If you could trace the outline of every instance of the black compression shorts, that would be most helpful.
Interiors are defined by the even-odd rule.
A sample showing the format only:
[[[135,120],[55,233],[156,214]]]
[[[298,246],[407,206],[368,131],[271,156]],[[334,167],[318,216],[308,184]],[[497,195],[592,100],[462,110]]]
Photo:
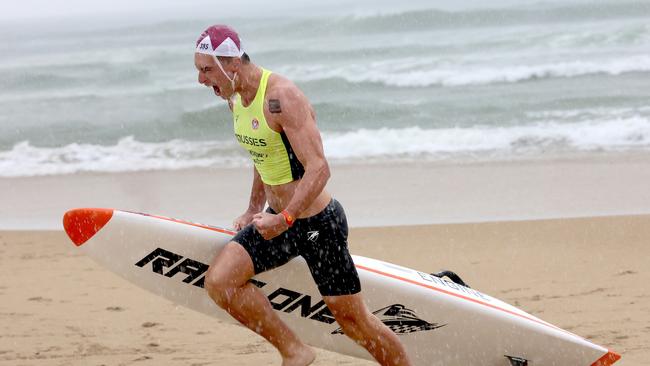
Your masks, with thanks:
[[[347,246],[348,227],[344,210],[338,201],[332,199],[326,208],[318,214],[304,219],[296,219],[294,225],[282,234],[270,240],[265,240],[251,223],[238,232],[232,240],[243,246],[251,258],[254,266],[255,275],[280,266],[299,255],[305,259],[315,282],[322,296],[333,296],[346,295],[358,293],[361,289],[358,275]],[[269,207],[266,212],[276,213]]]

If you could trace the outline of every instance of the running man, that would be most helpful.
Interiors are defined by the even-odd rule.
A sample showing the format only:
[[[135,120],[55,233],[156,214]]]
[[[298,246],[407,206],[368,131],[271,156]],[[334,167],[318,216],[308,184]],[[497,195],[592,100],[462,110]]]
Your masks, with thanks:
[[[411,365],[399,338],[367,309],[362,299],[359,279],[347,246],[348,227],[343,207],[324,189],[331,173],[324,155],[320,134],[315,121],[315,113],[306,97],[297,86],[287,79],[255,65],[242,49],[239,37],[233,29],[224,25],[214,25],[205,30],[197,41],[194,59],[199,83],[212,88],[215,94],[227,101],[233,113],[235,138],[250,154],[254,163],[252,188],[248,210],[234,221],[233,226],[238,232],[212,262],[206,275],[205,288],[215,303],[244,325],[262,336],[277,348],[282,357],[284,366],[302,366],[311,364],[315,358],[314,350],[302,342],[275,313],[266,296],[248,281],[255,275],[282,265],[299,255],[305,259],[323,299],[345,334],[362,346],[382,365]],[[307,240],[308,231],[319,231],[317,243]],[[270,207],[262,213],[267,201]]]

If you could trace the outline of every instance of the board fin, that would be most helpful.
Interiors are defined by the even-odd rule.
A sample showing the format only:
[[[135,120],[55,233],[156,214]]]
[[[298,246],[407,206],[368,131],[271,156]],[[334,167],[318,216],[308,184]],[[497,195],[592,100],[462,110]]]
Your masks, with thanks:
[[[449,279],[455,283],[468,288],[471,288],[468,284],[461,279],[457,274],[449,270],[445,270],[435,273],[431,273],[430,275],[440,278],[444,277],[448,277]]]
[[[525,358],[511,356],[505,355],[505,356],[510,362],[511,366],[528,366],[528,360],[524,359]]]

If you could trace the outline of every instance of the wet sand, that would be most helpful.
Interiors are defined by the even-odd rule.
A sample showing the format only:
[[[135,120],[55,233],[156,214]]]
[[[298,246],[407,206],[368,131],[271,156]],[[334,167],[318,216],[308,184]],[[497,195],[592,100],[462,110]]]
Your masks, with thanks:
[[[354,227],[387,226],[440,223],[514,220],[650,213],[650,154],[621,154],[612,156],[590,157],[551,160],[463,164],[419,163],[400,164],[334,165],[328,189],[345,207],[350,225]],[[0,230],[25,229],[60,229],[63,212],[76,207],[106,207],[157,214],[225,227],[247,207],[253,168],[218,168],[110,174],[88,173],[73,175],[14,178],[0,178]]]

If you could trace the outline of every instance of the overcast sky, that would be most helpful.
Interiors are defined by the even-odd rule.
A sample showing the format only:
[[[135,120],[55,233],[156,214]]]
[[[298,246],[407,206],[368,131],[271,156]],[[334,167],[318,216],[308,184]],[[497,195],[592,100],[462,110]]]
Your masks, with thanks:
[[[0,18],[17,20],[24,19],[35,19],[65,17],[71,17],[89,15],[136,14],[145,14],[149,13],[157,15],[161,13],[171,14],[176,10],[188,15],[195,6],[197,11],[209,1],[199,0],[188,0],[184,1],[172,0],[119,0],[99,1],[77,0],[18,0],[7,2],[3,5],[3,10],[0,14]]]
[[[237,1],[209,0],[111,0],[103,1],[81,0],[16,0],[12,1],[4,1],[0,15],[0,20],[47,19],[66,17],[78,17],[86,15],[102,15],[137,14],[154,20],[164,18],[203,18],[225,16],[247,16],[294,14],[333,12],[358,14],[421,8],[437,8],[453,10],[461,8],[503,6],[540,3],[542,0],[412,0],[406,1],[384,0],[244,0]],[[558,2],[555,0],[546,0],[546,2]]]

